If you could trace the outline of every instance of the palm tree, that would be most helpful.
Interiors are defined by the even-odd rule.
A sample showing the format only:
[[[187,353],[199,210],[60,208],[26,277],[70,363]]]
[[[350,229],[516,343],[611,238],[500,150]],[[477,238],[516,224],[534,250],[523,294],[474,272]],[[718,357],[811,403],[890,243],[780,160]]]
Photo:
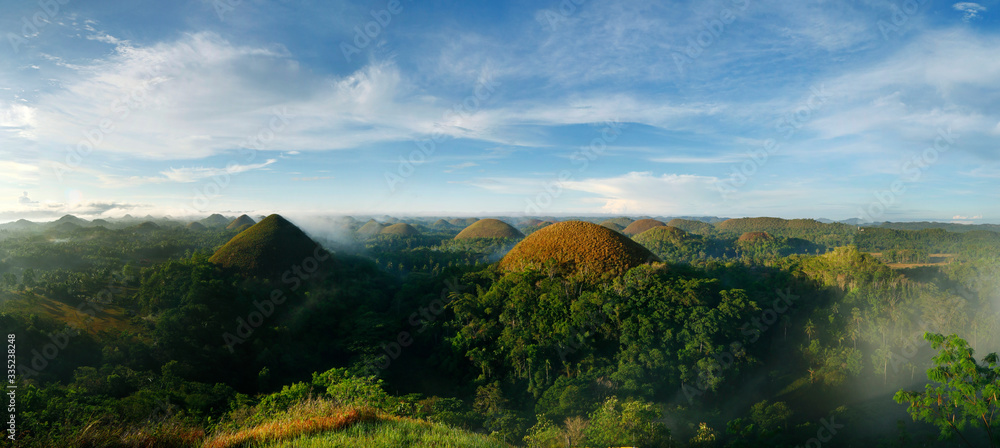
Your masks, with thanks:
[[[806,324],[805,327],[805,332],[806,332],[810,342],[812,337],[815,333],[816,331],[816,327],[814,323],[813,323],[811,319],[809,319]]]

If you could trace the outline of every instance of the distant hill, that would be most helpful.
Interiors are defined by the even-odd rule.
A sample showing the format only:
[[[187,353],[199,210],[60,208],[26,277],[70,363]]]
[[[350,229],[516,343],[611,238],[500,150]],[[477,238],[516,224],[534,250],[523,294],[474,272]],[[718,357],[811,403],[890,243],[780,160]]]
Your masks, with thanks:
[[[676,218],[666,223],[669,226],[678,228],[685,231],[685,232],[703,235],[707,235],[715,229],[713,225],[703,221],[699,221]]]
[[[976,231],[985,231],[1000,232],[1000,225],[992,224],[969,224],[930,222],[922,221],[924,222],[886,222],[875,224],[868,224],[867,227],[872,227],[885,228],[897,230],[913,230],[936,229],[942,229],[951,232],[962,233]]]
[[[360,228],[357,230],[358,235],[365,238],[369,238],[380,234],[384,230],[385,226],[377,221],[371,219]]]
[[[613,224],[623,229],[627,227],[636,221],[632,219],[627,217],[620,217],[616,218],[613,218],[605,220],[599,224],[607,226],[607,224]]]
[[[608,221],[603,221],[600,225],[607,228],[620,233],[624,230],[624,227],[614,222]]]
[[[547,262],[555,262],[563,272],[573,275],[580,274],[587,276],[621,275],[631,268],[657,259],[650,251],[623,235],[600,225],[581,221],[568,221],[551,225],[532,233],[506,254],[500,262],[500,268],[506,271],[514,271],[530,268],[542,268]]]
[[[475,222],[467,227],[458,234],[454,239],[489,238],[523,238],[524,236],[520,231],[505,222],[495,219],[483,219]]]
[[[86,227],[92,224],[88,221],[68,214],[55,221],[51,222],[49,225],[52,227],[56,227],[62,224],[67,223],[82,227]]]
[[[226,228],[228,230],[237,230],[245,226],[251,226],[257,223],[251,218],[245,214],[240,216],[228,224]]]
[[[452,230],[457,227],[447,221],[443,219],[439,219],[430,225],[432,228],[440,230]]]
[[[220,214],[214,214],[210,216],[199,221],[201,224],[209,228],[221,228],[227,226],[232,220]]]
[[[766,232],[748,232],[743,234],[738,238],[737,243],[748,243],[767,242],[775,240],[773,236]]]
[[[273,214],[236,236],[216,252],[209,261],[225,267],[237,269],[246,275],[264,278],[275,278],[294,266],[303,264],[304,260],[313,257],[319,245],[296,226],[279,215]]]
[[[192,222],[186,225],[186,229],[193,231],[205,231],[208,229],[204,225],[199,222]]]
[[[666,226],[664,222],[652,219],[641,219],[628,225],[623,231],[624,235],[633,236],[639,234],[655,227]]]
[[[780,218],[766,217],[757,217],[755,218],[742,218],[730,219],[716,224],[716,227],[721,230],[739,233],[752,232],[773,232],[785,230],[818,230],[830,225],[811,219],[794,219],[788,220]]]
[[[383,235],[408,236],[413,236],[420,235],[420,232],[416,228],[409,224],[405,223],[398,223],[384,228],[380,233]]]
[[[141,231],[148,231],[157,230],[161,227],[154,222],[150,221],[145,221],[134,227],[134,229]]]
[[[455,218],[447,221],[453,225],[462,228],[466,227],[478,221],[478,218]]]

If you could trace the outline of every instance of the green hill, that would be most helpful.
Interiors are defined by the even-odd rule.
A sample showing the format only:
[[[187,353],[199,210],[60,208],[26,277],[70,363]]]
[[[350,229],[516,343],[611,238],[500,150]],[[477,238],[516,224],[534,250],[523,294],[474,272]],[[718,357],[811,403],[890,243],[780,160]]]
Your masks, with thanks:
[[[216,252],[208,261],[225,267],[237,269],[246,275],[267,278],[275,277],[297,265],[302,265],[304,260],[314,256],[319,245],[297,227],[279,215],[273,214],[236,236]]]
[[[361,227],[357,230],[358,235],[365,238],[369,238],[380,234],[385,229],[384,225],[373,219],[371,219]]]
[[[398,223],[384,228],[379,234],[385,235],[408,236],[413,236],[420,235],[420,233],[416,228],[409,224],[405,223]]]
[[[217,227],[219,228],[227,226],[231,221],[231,220],[220,214],[214,214],[198,222],[209,228]]]
[[[204,231],[208,229],[204,225],[199,222],[192,222],[186,225],[186,229],[193,231]]]
[[[454,239],[491,238],[523,238],[524,236],[519,230],[502,221],[495,219],[483,219],[475,222],[467,227],[458,234]]]
[[[600,223],[600,225],[611,228],[610,225],[618,226],[620,229],[624,229],[634,222],[634,220],[630,218],[624,217],[619,217],[606,220]]]
[[[714,226],[706,222],[676,218],[666,222],[667,226],[675,227],[685,231],[685,232],[703,235],[707,235],[712,232]]]
[[[500,262],[500,268],[506,271],[514,271],[530,268],[540,268],[552,260],[567,273],[600,277],[606,274],[620,275],[634,267],[657,259],[645,248],[621,234],[599,225],[581,221],[567,221],[545,227],[531,234],[508,252]]]
[[[243,227],[248,225],[251,226],[257,223],[246,214],[240,216],[228,224],[226,228],[228,230],[238,230]]]
[[[768,232],[773,233],[785,230],[813,230],[820,229],[829,226],[813,219],[796,219],[788,220],[780,218],[764,217],[758,217],[756,218],[741,218],[731,219],[715,224],[718,229],[737,233],[756,232]]]

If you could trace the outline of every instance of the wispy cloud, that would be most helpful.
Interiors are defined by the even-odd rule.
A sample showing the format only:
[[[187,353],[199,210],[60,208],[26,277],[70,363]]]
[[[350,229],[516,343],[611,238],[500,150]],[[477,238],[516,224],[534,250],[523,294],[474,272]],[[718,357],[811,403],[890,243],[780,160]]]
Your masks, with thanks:
[[[979,17],[980,13],[987,11],[987,8],[977,3],[969,2],[960,2],[953,5],[954,9],[963,13],[963,20],[968,22]]]

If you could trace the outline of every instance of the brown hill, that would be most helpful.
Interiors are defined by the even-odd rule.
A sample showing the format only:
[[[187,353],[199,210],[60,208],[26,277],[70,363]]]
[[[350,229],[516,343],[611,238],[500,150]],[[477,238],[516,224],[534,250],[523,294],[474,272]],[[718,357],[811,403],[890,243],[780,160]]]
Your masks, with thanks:
[[[247,225],[252,226],[257,223],[246,214],[240,216],[228,224],[226,228],[228,230],[237,230]]]
[[[475,222],[467,227],[458,234],[454,239],[489,238],[524,238],[523,234],[515,228],[504,222],[496,219],[483,219]]]
[[[421,234],[416,228],[409,224],[405,223],[398,223],[384,228],[381,232],[382,235],[410,236],[415,236]]]
[[[630,236],[636,235],[658,226],[666,226],[666,224],[660,221],[652,219],[643,219],[630,223],[623,231],[624,234]]]
[[[766,232],[746,232],[738,238],[737,242],[744,243],[751,243],[773,241],[774,237]]]
[[[273,214],[237,235],[210,257],[209,261],[225,267],[237,269],[246,275],[264,278],[276,278],[295,266],[305,266],[306,259],[313,258],[318,254],[327,255],[321,247],[297,227],[279,215]]]
[[[611,275],[617,276],[636,266],[656,260],[655,256],[646,249],[623,235],[596,224],[580,221],[566,221],[545,227],[533,233],[518,244],[500,261],[500,269],[507,271],[514,271],[532,268],[542,268],[546,263],[553,262],[565,272],[571,274],[582,274],[588,277]]]

